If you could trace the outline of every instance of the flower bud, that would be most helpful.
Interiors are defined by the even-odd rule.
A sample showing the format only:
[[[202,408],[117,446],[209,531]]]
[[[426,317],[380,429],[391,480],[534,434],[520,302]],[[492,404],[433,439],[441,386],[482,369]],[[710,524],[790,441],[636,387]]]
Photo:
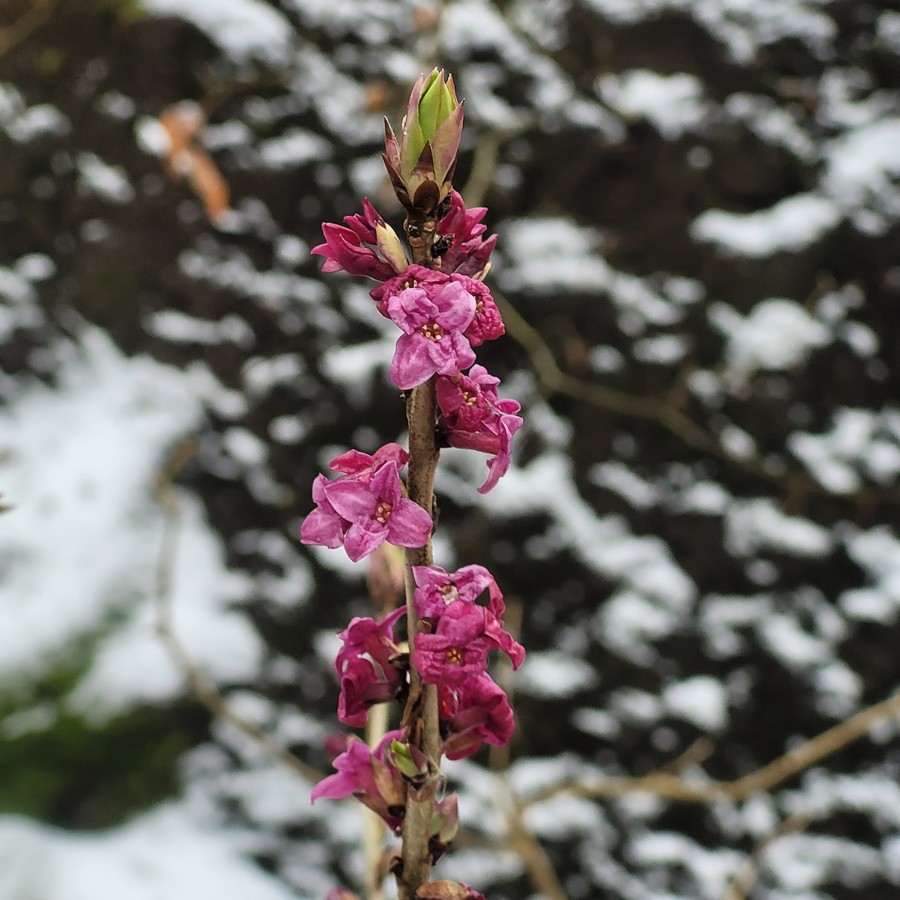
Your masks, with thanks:
[[[457,98],[452,76],[445,76],[443,70],[434,69],[429,75],[420,75],[412,89],[398,139],[389,123],[385,119],[385,164],[397,197],[407,210],[414,210],[425,216],[436,216],[438,204],[450,193],[462,129],[463,107]]]
[[[436,803],[432,817],[432,836],[441,845],[445,847],[453,841],[458,831],[459,825],[458,799],[456,793],[450,795],[440,802]]]
[[[415,784],[422,781],[427,773],[428,769],[427,759],[423,753],[411,744],[395,740],[391,742],[387,755],[392,765],[406,778]]]

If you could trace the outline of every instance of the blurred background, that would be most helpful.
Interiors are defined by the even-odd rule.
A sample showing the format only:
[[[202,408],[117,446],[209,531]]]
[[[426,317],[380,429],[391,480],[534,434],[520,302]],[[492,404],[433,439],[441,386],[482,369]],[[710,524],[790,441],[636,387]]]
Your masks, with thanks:
[[[875,711],[871,733],[839,731],[832,753],[762,791],[690,802],[602,785],[590,796],[556,795],[527,807],[523,819],[556,870],[556,895],[537,885],[506,835],[505,800],[566,780],[666,772],[697,781],[738,779],[895,692],[900,672],[900,327],[900,3],[853,0],[456,0],[5,0],[0,5],[0,495],[0,706],[0,900],[321,899],[333,884],[361,884],[360,809],[350,802],[309,804],[310,781],[330,767],[324,742],[338,731],[332,663],[338,629],[371,609],[362,566],[298,542],[313,479],[335,453],[403,438],[403,404],[385,377],[394,337],[358,278],[319,275],[320,223],[355,213],[366,195],[396,228],[401,221],[378,158],[384,114],[398,122],[412,80],[436,64],[452,70],[467,110],[457,187],[501,237],[488,284],[506,304],[508,337],[481,349],[479,357],[525,407],[512,470],[486,499],[474,491],[486,472],[478,454],[446,451],[439,470],[439,565],[486,564],[503,588],[530,658],[511,683],[519,727],[509,752],[447,765],[466,831],[437,871],[502,900],[533,898],[897,898],[900,885],[897,709]],[[291,751],[301,764],[274,761],[250,730]]]

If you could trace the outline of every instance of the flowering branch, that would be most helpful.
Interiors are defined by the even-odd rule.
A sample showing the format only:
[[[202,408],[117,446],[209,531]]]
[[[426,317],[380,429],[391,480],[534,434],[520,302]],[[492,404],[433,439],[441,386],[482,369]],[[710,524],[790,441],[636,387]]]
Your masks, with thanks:
[[[386,123],[384,160],[393,189],[406,214],[404,227],[409,257],[397,234],[365,199],[362,213],[344,218],[345,225],[323,224],[324,242],[312,250],[326,259],[322,271],[342,270],[380,282],[370,293],[380,312],[400,330],[389,372],[391,382],[407,394],[408,451],[396,443],[385,445],[371,455],[352,449],[330,462],[337,479],[318,475],[311,490],[316,507],[300,526],[303,543],[343,549],[357,562],[387,542],[405,549],[406,606],[380,619],[357,618],[339,635],[344,643],[335,663],[341,683],[338,717],[352,727],[365,727],[370,706],[397,698],[404,706],[398,729],[387,731],[373,749],[352,737],[334,763],[338,772],[316,785],[312,799],[354,796],[378,815],[403,842],[392,866],[401,900],[478,900],[482,895],[459,882],[429,880],[432,865],[444,853],[459,828],[456,795],[443,795],[442,756],[455,760],[475,753],[483,744],[506,745],[515,725],[507,696],[486,672],[489,651],[503,650],[517,669],[525,651],[503,627],[504,599],[492,575],[480,565],[468,565],[453,574],[433,564],[431,544],[434,477],[441,445],[488,453],[488,475],[477,491],[487,493],[509,468],[511,440],[522,423],[517,402],[498,398],[498,381],[476,362],[475,348],[504,334],[503,320],[484,281],[496,236],[485,237],[484,209],[467,209],[452,185],[464,116],[452,79],[436,69],[415,83],[399,135]],[[405,612],[408,642],[404,647],[393,631]],[[408,466],[405,487],[398,472]]]

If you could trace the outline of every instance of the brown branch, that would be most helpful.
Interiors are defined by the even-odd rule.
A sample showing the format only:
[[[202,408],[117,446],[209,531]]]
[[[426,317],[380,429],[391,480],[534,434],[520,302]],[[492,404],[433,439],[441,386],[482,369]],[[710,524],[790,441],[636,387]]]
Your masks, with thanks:
[[[11,25],[0,29],[0,56],[27,39],[45,23],[49,20],[59,0],[31,0],[27,8]]]
[[[900,492],[881,489],[875,490],[864,488],[847,495],[837,494],[820,484],[805,472],[796,470],[783,475],[768,471],[760,459],[748,459],[730,451],[714,436],[666,400],[638,396],[600,384],[581,380],[564,372],[538,330],[529,324],[506,297],[492,289],[492,295],[500,310],[508,333],[528,354],[540,386],[547,395],[559,394],[583,401],[623,416],[654,421],[688,446],[721,460],[780,488],[790,494],[798,492],[847,499],[858,503],[891,504],[900,503]]]
[[[154,494],[164,514],[164,527],[157,569],[156,590],[157,631],[175,664],[182,673],[194,697],[216,718],[229,724],[258,744],[269,756],[310,782],[318,782],[324,775],[303,761],[261,728],[241,716],[225,699],[217,687],[195,664],[174,630],[172,611],[172,585],[180,519],[180,505],[171,481],[196,452],[197,440],[190,437],[177,445],[168,456],[155,479]]]
[[[519,856],[533,886],[541,896],[554,900],[568,900],[567,895],[557,876],[549,856],[538,841],[525,826],[521,807],[517,804],[513,804],[507,818],[508,836],[511,847]]]
[[[887,699],[864,709],[833,727],[789,751],[768,764],[740,778],[729,781],[694,781],[661,771],[638,777],[604,777],[592,779],[574,779],[533,792],[519,800],[524,808],[562,794],[570,794],[597,799],[606,799],[639,792],[649,793],[678,802],[706,804],[722,800],[741,802],[754,794],[770,791],[810,767],[870,733],[876,725],[900,715],[900,692]]]
[[[725,893],[723,900],[745,900],[759,876],[762,859],[769,847],[779,839],[788,834],[804,830],[809,825],[811,818],[802,814],[793,814],[786,819],[771,833],[765,836],[758,844],[736,872]]]
[[[402,869],[398,878],[398,893],[400,900],[414,900],[417,889],[428,881],[432,860],[429,844],[436,793],[442,777],[440,767],[443,745],[440,737],[437,690],[435,685],[424,685],[411,659],[419,624],[413,603],[415,587],[412,567],[432,564],[432,550],[430,536],[424,547],[405,549],[405,575],[408,633],[410,648],[410,691],[402,721],[410,730],[409,740],[423,751],[428,762],[428,772],[421,787],[408,786],[402,834]],[[436,437],[437,406],[434,377],[412,389],[408,395],[406,408],[409,432],[409,451],[407,482],[408,497],[432,515],[434,505],[433,483],[439,455]],[[430,218],[416,223],[415,236],[411,236],[407,220],[407,237],[415,263],[433,267],[431,248],[437,220]]]

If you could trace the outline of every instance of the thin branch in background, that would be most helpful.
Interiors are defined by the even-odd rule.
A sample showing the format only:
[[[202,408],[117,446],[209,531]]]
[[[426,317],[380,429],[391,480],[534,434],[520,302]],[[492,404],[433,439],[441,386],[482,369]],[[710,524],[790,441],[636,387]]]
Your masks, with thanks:
[[[654,421],[688,446],[721,460],[780,488],[790,495],[807,493],[848,499],[860,504],[900,504],[900,490],[861,488],[850,495],[836,494],[801,470],[779,475],[769,471],[759,459],[746,458],[728,450],[719,440],[666,400],[651,399],[634,395],[597,383],[584,381],[566,373],[561,369],[549,347],[537,329],[527,322],[510,301],[493,288],[492,295],[503,317],[507,332],[528,354],[540,386],[546,395],[562,394],[624,416]]]
[[[172,587],[180,520],[180,506],[172,481],[196,452],[197,440],[192,437],[182,441],[173,448],[155,477],[154,494],[164,514],[163,534],[157,569],[156,589],[157,631],[175,664],[182,673],[194,697],[216,718],[229,724],[254,741],[271,757],[311,783],[321,780],[323,774],[297,757],[287,748],[259,727],[243,718],[225,699],[217,687],[195,664],[173,628]]]
[[[507,839],[512,850],[517,853],[533,886],[541,896],[554,900],[567,900],[567,894],[559,880],[548,854],[528,829],[524,821],[523,808],[516,802],[510,802],[506,818],[507,830]],[[511,793],[506,785],[505,790],[512,800]],[[503,784],[507,785],[504,777]]]
[[[771,833],[762,839],[736,872],[726,891],[723,900],[745,900],[758,879],[764,855],[769,848],[778,840],[788,834],[803,831],[809,825],[811,817],[798,813],[790,816],[786,819]]]
[[[59,0],[33,0],[25,4],[26,8],[13,23],[0,29],[0,55],[4,54],[27,39],[45,23],[49,20]]]
[[[754,794],[767,792],[870,733],[877,725],[900,716],[900,692],[885,700],[864,709],[828,730],[808,740],[764,766],[738,779],[727,781],[703,781],[689,780],[661,771],[638,777],[609,777],[571,780],[536,791],[520,799],[521,806],[527,807],[561,794],[571,794],[597,799],[606,799],[639,792],[648,793],[679,802],[706,804],[723,800],[741,802]]]

